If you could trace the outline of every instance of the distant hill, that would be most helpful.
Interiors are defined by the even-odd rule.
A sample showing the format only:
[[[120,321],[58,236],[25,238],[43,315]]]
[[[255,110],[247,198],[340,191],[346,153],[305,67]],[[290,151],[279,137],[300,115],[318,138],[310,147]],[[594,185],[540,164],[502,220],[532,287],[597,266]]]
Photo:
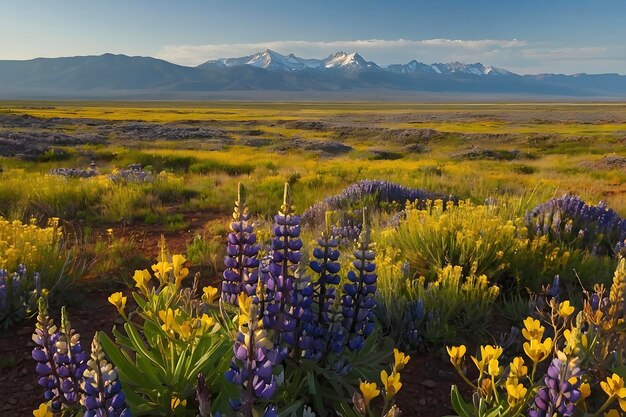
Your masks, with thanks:
[[[273,93],[280,92],[301,93],[303,99],[311,92],[320,97],[327,93],[340,93],[349,98],[352,93],[359,96],[406,94],[413,92],[423,92],[435,97],[439,93],[453,96],[457,94],[556,97],[570,97],[583,99],[606,98],[626,98],[626,76],[615,74],[581,74],[567,75],[557,74],[519,75],[505,69],[476,63],[466,64],[458,62],[427,64],[414,60],[408,63],[383,66],[367,60],[357,53],[338,52],[322,59],[306,59],[267,50],[245,57],[210,60],[196,67],[181,66],[150,57],[133,57],[109,54],[60,58],[40,58],[22,61],[0,61],[0,98],[134,97],[170,98],[199,97],[204,93],[255,92],[256,98],[264,92]]]

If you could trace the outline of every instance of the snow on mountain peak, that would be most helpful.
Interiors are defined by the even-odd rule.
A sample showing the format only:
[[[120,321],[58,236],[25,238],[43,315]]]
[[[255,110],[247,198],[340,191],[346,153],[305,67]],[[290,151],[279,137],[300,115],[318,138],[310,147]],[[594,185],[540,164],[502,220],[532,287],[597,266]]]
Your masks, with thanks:
[[[292,54],[284,55],[266,48],[265,51],[239,58],[225,58],[209,61],[205,64],[210,64],[227,67],[246,65],[272,70],[291,71],[337,69],[350,71],[361,70],[383,70],[376,63],[366,60],[356,52],[348,53],[344,51],[339,51],[323,59],[304,59]],[[485,66],[480,63],[467,64],[457,61],[445,63],[426,64],[413,60],[406,64],[393,64],[386,67],[386,71],[403,74],[414,73],[449,74],[467,74],[480,76],[485,75],[513,75],[513,73],[505,69],[492,66]]]

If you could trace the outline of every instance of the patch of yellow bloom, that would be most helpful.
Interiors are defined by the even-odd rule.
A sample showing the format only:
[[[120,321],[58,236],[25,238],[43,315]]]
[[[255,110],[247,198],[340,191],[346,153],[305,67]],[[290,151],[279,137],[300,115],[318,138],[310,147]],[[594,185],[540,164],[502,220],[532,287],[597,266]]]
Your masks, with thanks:
[[[53,413],[51,411],[49,407],[46,403],[41,403],[43,404],[40,404],[39,408],[33,411],[33,416],[36,417],[53,417]]]
[[[169,262],[165,261],[161,261],[156,264],[152,265],[151,269],[154,271],[156,277],[161,283],[163,285],[167,284],[168,274],[173,268]]]
[[[570,305],[570,301],[566,299],[566,301],[561,302],[558,307],[558,314],[564,319],[568,317],[575,311],[574,307]]]
[[[503,351],[502,347],[498,346],[487,345],[480,347],[480,360],[473,356],[471,358],[482,375],[486,370],[486,368],[492,360],[497,360],[502,355]]]
[[[112,294],[108,297],[108,301],[116,307],[118,311],[121,315],[124,315],[124,310],[126,305],[127,299],[127,297],[123,296],[123,292],[117,292]]]
[[[515,357],[510,364],[510,372],[509,377],[514,378],[521,378],[527,375],[528,371],[528,367],[526,366],[522,357]]]
[[[134,274],[133,279],[135,281],[135,285],[144,295],[148,295],[148,284],[151,278],[151,276],[148,270],[144,269],[145,270],[136,270]]]
[[[187,277],[189,273],[189,269],[184,267],[183,266],[187,259],[182,255],[178,254],[172,256],[172,264],[173,272],[175,280],[175,287],[179,288],[183,280]]]
[[[380,375],[383,388],[385,389],[385,394],[388,400],[392,399],[399,391],[403,385],[400,381],[400,374],[395,372],[389,375],[386,370],[382,370]]]
[[[507,401],[511,407],[514,407],[524,400],[528,390],[520,383],[518,383],[517,379],[508,379],[505,384],[507,393]]]
[[[462,361],[467,349],[465,345],[446,347],[451,362],[455,368],[460,368]]]
[[[538,339],[534,339],[524,343],[523,347],[526,354],[534,363],[538,363],[546,359],[549,355],[552,349],[553,345],[551,338],[547,338],[542,342]]]
[[[522,330],[522,335],[529,341],[535,339],[542,339],[545,328],[541,325],[540,321],[531,317],[527,317],[523,322],[525,327]]]
[[[359,386],[364,401],[365,407],[369,407],[370,401],[380,395],[380,391],[378,388],[376,383],[361,382]]]
[[[400,372],[410,360],[410,356],[406,355],[402,352],[401,352],[396,348],[393,349],[394,359],[394,372]]]
[[[600,385],[602,389],[610,398],[618,400],[620,407],[623,411],[626,411],[626,389],[624,386],[624,380],[618,375],[614,373],[612,376],[607,378],[606,381],[601,381]]]
[[[218,297],[218,289],[212,286],[208,286],[203,288],[203,290],[202,301],[207,304],[210,304],[214,302]]]

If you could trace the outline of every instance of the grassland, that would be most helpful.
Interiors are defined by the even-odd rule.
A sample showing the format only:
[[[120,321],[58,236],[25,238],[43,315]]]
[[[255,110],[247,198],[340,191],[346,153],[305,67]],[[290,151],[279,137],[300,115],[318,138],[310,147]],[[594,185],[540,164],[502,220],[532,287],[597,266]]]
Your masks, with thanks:
[[[0,161],[4,169],[0,190],[0,214],[9,217],[48,216],[83,217],[91,221],[118,221],[123,217],[141,221],[150,213],[173,208],[227,212],[231,206],[237,181],[250,185],[252,209],[261,214],[273,213],[283,181],[291,181],[299,208],[303,208],[357,180],[379,178],[481,202],[488,197],[517,200],[520,212],[551,196],[572,192],[593,203],[603,199],[622,215],[626,215],[626,168],[622,159],[626,154],[626,104],[439,104],[359,103],[122,102],[118,103],[74,102],[4,102],[0,104],[1,138],[13,133],[37,134],[31,141],[41,140],[41,135],[59,134],[68,136],[66,143],[44,143],[41,155],[5,155]],[[94,159],[102,174],[135,162],[173,173],[160,186],[112,187],[100,179],[59,179],[45,174],[54,167],[86,167]],[[85,134],[99,137],[95,143],[80,143]],[[15,121],[28,120],[34,123],[23,125]]]

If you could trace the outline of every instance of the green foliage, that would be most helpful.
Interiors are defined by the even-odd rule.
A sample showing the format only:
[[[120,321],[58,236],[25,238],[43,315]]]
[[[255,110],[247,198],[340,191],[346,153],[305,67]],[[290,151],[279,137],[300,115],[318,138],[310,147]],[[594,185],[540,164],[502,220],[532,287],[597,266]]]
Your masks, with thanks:
[[[153,266],[154,278],[145,270],[135,272],[134,278],[138,291],[132,293],[137,307],[127,315],[125,310],[126,298],[120,293],[113,294],[109,299],[118,309],[125,322],[122,329],[113,329],[114,340],[103,334],[100,339],[106,352],[116,366],[122,382],[127,389],[127,401],[135,415],[168,416],[194,414],[183,405],[194,396],[198,373],[204,374],[212,391],[214,402],[224,407],[229,391],[223,375],[228,366],[228,352],[232,349],[227,327],[218,325],[219,314],[209,299],[200,300],[196,295],[197,276],[193,288],[182,289],[181,284],[190,271],[182,266],[186,259],[179,254],[168,259],[163,250],[159,263]],[[156,286],[151,286],[152,281],[157,281]]]
[[[432,278],[436,270],[449,264],[461,266],[466,274],[472,269],[477,274],[487,274],[495,279],[506,266],[507,262],[519,247],[525,243],[526,230],[520,219],[513,221],[504,221],[499,217],[495,206],[475,205],[467,201],[461,201],[458,206],[449,201],[445,206],[441,200],[427,203],[426,208],[418,209],[414,204],[407,207],[406,220],[401,222],[397,230],[389,236],[389,244],[399,248],[417,274]]]

